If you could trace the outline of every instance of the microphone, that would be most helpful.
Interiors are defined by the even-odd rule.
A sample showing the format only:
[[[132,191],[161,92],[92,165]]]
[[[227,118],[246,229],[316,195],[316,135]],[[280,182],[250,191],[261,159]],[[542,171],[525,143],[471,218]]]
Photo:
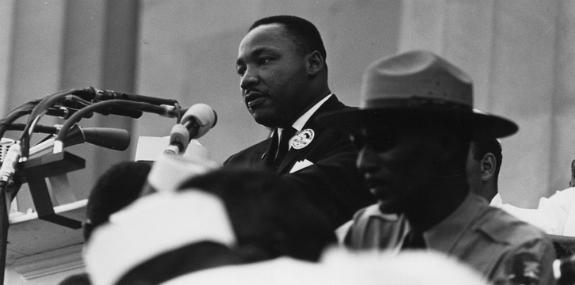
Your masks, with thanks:
[[[201,103],[193,105],[186,111],[182,117],[180,124],[184,125],[190,133],[190,139],[199,138],[208,132],[212,128],[214,127],[217,122],[217,115],[215,111],[209,105]]]
[[[64,146],[70,146],[86,142],[98,146],[121,151],[125,150],[130,146],[131,137],[128,131],[124,129],[100,127],[96,127],[82,128],[78,126],[74,128],[69,132],[64,141]]]
[[[127,149],[130,144],[131,137],[127,130],[114,128],[96,127],[92,127],[82,128],[76,125],[69,132],[64,140],[64,146],[70,146],[86,142],[95,145],[107,148],[121,151]],[[30,155],[38,153],[50,148],[54,145],[55,139],[51,138],[40,143],[30,148]],[[46,132],[53,130],[55,134],[59,131],[59,127],[44,127]]]
[[[165,153],[180,154],[186,149],[190,140],[201,137],[214,127],[217,121],[217,114],[208,104],[199,103],[191,106],[184,114],[179,124],[173,126],[170,132],[170,142],[168,147],[165,151]]]
[[[58,134],[54,143],[53,152],[57,153],[62,151],[64,146],[63,141],[69,129],[85,115],[91,112],[95,112],[104,108],[119,107],[117,110],[134,110],[154,113],[166,116],[180,117],[181,112],[179,106],[174,106],[162,105],[158,106],[149,103],[125,100],[118,99],[114,99],[96,103],[86,107],[73,114],[62,126]]]
[[[64,146],[70,146],[86,142],[92,144],[116,150],[125,150],[130,145],[131,137],[128,131],[124,129],[101,127],[89,127],[83,128],[75,124],[68,133],[64,141]],[[36,125],[34,128],[34,132],[53,134],[58,133],[61,127],[58,125],[54,126]],[[7,130],[24,130],[25,124],[12,124],[7,126]]]
[[[177,124],[172,127],[170,132],[169,145],[164,151],[164,153],[169,154],[179,154],[183,152],[186,148],[190,140],[190,132],[181,124]]]
[[[78,95],[89,100],[99,101],[114,100],[116,99],[133,101],[144,102],[156,105],[174,105],[179,104],[177,100],[145,96],[141,95],[132,94],[128,94],[116,91],[110,90],[102,90],[91,87],[74,92]]]
[[[143,114],[143,111],[141,110],[136,109],[127,107],[117,106],[111,106],[107,108],[103,108],[96,110],[93,111],[102,115],[113,115],[124,116],[136,119],[140,118]]]

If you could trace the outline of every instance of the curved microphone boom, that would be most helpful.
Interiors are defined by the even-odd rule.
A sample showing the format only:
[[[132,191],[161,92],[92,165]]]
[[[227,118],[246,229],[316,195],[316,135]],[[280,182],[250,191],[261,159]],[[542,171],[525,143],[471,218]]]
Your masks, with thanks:
[[[69,129],[87,113],[111,107],[119,107],[127,109],[137,110],[154,113],[164,116],[171,117],[180,117],[180,111],[179,107],[173,106],[167,106],[163,105],[159,106],[148,103],[115,99],[106,101],[99,102],[86,107],[73,114],[67,121],[65,121],[57,135],[54,144],[53,152],[58,153],[62,151],[64,146],[63,141],[66,136]]]
[[[127,149],[131,141],[131,137],[128,131],[124,129],[101,127],[81,127],[75,124],[67,134],[64,140],[64,144],[66,147],[86,142],[95,145],[116,150],[123,150]],[[50,134],[57,134],[61,127],[57,125],[53,126],[35,125],[33,130],[34,132]],[[7,126],[7,130],[23,130],[26,125],[17,123]]]
[[[173,126],[170,133],[170,144],[165,151],[167,153],[180,154],[184,152],[191,139],[199,138],[207,133],[210,129],[214,127],[217,122],[217,114],[208,104],[199,103],[191,106],[184,114],[179,124]]]
[[[130,101],[143,102],[155,105],[177,105],[179,104],[177,100],[173,99],[160,98],[134,94],[129,94],[112,90],[104,90],[98,89],[91,87],[87,87],[89,88],[82,89],[74,93],[84,98],[95,102],[111,100],[126,100]]]

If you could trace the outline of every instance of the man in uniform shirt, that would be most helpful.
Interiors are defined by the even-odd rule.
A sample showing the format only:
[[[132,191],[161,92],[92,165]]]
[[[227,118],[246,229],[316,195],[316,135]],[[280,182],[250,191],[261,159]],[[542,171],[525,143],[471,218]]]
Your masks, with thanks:
[[[362,85],[362,104],[359,110],[335,113],[324,118],[350,132],[354,141],[360,149],[357,164],[378,204],[362,209],[356,214],[344,240],[348,246],[359,249],[374,248],[399,250],[404,249],[430,249],[451,255],[474,268],[491,281],[504,281],[514,276],[520,278],[513,270],[518,269],[538,284],[553,284],[552,265],[554,253],[552,244],[539,229],[515,218],[499,209],[490,207],[485,200],[469,191],[466,173],[466,162],[469,144],[472,138],[507,136],[517,132],[517,125],[503,118],[473,111],[472,84],[470,78],[461,70],[433,53],[422,51],[413,51],[376,61],[366,69]]]
[[[247,108],[257,123],[271,129],[272,133],[270,137],[230,157],[224,164],[228,166],[240,166],[267,169],[284,176],[287,182],[292,185],[295,191],[303,191],[310,201],[329,218],[333,229],[349,219],[355,211],[375,201],[366,191],[360,175],[355,166],[355,159],[357,152],[346,136],[337,131],[331,123],[319,127],[315,119],[321,114],[332,111],[351,109],[341,103],[331,91],[328,85],[328,70],[326,62],[326,52],[320,34],[314,25],[305,19],[293,16],[273,16],[257,20],[251,27],[240,43],[236,62],[243,96]]]

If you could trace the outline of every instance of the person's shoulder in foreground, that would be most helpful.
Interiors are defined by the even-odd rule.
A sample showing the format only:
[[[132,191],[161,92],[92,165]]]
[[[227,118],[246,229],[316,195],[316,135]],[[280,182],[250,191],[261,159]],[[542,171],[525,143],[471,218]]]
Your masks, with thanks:
[[[353,284],[374,285],[384,284],[389,285],[433,284],[452,285],[485,285],[490,284],[476,272],[454,259],[437,252],[407,252],[397,255],[386,253],[376,253],[372,252],[354,253],[345,251],[340,248],[332,248],[325,252],[321,261],[317,264],[282,258],[260,263],[206,270],[196,274],[184,275],[163,285],[198,284],[222,284],[229,283],[232,279],[234,284],[264,284],[269,285],[312,284],[349,285]]]

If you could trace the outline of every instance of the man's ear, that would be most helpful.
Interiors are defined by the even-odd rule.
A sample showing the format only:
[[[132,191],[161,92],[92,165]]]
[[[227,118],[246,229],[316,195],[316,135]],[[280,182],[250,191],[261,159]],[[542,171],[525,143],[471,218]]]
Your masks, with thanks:
[[[481,160],[480,163],[481,178],[484,182],[492,178],[496,175],[497,163],[497,161],[495,157],[496,156],[491,153],[486,153]]]
[[[319,51],[315,50],[306,55],[306,68],[308,75],[312,77],[317,75],[324,67],[325,63],[325,61],[323,57]]]

